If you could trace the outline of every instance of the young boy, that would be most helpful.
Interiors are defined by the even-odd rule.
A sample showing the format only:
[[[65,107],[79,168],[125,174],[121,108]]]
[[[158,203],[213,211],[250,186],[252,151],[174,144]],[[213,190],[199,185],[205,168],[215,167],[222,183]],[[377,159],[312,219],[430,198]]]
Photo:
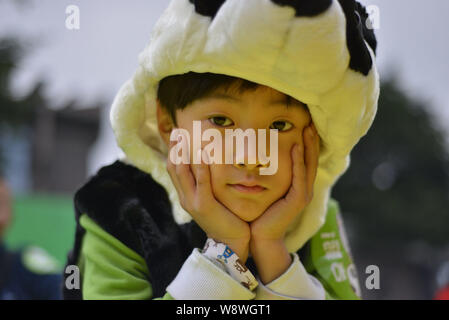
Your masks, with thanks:
[[[110,299],[360,299],[360,289],[340,218],[338,204],[330,196],[331,188],[349,166],[350,151],[371,126],[377,109],[379,82],[375,61],[376,40],[373,31],[366,28],[367,15],[364,8],[353,0],[290,1],[272,0],[173,0],[154,28],[149,45],[139,56],[139,68],[131,79],[120,89],[111,109],[111,121],[117,141],[125,154],[124,158],[100,169],[75,195],[77,229],[74,247],[68,257],[67,265],[77,265],[81,273],[81,290],[64,289],[65,298]],[[227,130],[256,131],[256,141],[245,143],[243,154],[234,151],[241,146],[228,145]],[[249,146],[255,143],[267,157],[250,158]],[[179,150],[188,151],[182,162],[175,160]],[[231,162],[225,161],[227,151],[231,151]],[[274,168],[268,175],[261,172]]]

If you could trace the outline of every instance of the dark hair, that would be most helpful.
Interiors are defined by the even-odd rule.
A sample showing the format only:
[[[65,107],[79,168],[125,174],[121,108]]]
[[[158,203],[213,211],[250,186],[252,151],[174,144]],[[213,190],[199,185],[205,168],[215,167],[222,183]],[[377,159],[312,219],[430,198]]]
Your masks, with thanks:
[[[234,85],[240,94],[249,90],[254,90],[262,85],[244,79],[221,74],[188,72],[184,74],[168,76],[162,79],[159,83],[157,94],[157,98],[160,102],[161,106],[169,112],[175,125],[177,125],[176,118],[176,110],[184,108],[195,100],[200,99],[220,88],[227,90]],[[286,101],[287,105],[294,99],[286,94]]]

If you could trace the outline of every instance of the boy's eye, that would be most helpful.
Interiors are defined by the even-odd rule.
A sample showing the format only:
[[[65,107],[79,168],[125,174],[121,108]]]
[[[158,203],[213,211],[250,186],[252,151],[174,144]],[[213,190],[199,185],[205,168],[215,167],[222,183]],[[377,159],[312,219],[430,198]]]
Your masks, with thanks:
[[[270,125],[270,129],[276,129],[280,131],[287,131],[292,128],[293,125],[289,122],[285,121],[275,121]]]
[[[214,124],[220,126],[228,126],[233,124],[233,123],[229,118],[222,116],[214,116],[209,118],[209,120]]]

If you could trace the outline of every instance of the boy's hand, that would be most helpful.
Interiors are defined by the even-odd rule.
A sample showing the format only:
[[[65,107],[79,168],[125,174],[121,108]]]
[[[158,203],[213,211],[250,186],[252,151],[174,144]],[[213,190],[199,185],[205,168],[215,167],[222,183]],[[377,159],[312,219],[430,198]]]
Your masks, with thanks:
[[[292,259],[285,245],[284,238],[287,228],[297,215],[301,213],[305,206],[310,203],[313,196],[313,187],[318,165],[319,151],[319,137],[313,124],[304,130],[303,139],[305,144],[295,144],[291,151],[293,166],[292,183],[285,197],[281,198],[270,206],[264,213],[251,223],[250,227],[251,229],[250,250],[257,268],[261,281],[265,284],[269,283],[284,273],[291,264]]]
[[[285,197],[280,199],[274,203],[260,216],[255,220],[251,222],[251,242],[257,241],[264,242],[283,243],[284,236],[289,225],[302,211],[310,202],[313,196],[313,188],[318,167],[319,149],[320,140],[313,123],[303,130],[303,144],[298,143],[294,145],[291,152],[293,165],[292,183]]]
[[[239,257],[245,263],[249,251],[250,229],[249,224],[238,217],[215,199],[212,189],[210,175],[209,166],[202,161],[201,164],[185,164],[181,163],[177,165],[173,163],[168,155],[167,160],[167,169],[178,193],[181,206],[190,213],[199,226],[206,232],[207,236],[217,241],[227,244]],[[170,150],[175,145],[175,141],[170,141]],[[207,157],[207,153],[203,154]]]

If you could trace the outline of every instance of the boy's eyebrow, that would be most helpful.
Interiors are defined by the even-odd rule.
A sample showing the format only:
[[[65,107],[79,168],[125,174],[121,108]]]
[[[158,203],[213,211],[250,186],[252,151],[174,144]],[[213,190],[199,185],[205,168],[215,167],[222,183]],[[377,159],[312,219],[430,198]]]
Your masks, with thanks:
[[[241,99],[238,98],[224,93],[220,93],[216,92],[212,93],[205,96],[204,99],[213,98],[219,99],[226,100],[241,102]],[[278,105],[278,104],[282,105],[286,105],[289,98],[285,95],[283,98],[279,99],[275,99],[270,101],[270,105]],[[297,100],[291,97],[289,103],[301,106],[305,105],[304,104]]]

